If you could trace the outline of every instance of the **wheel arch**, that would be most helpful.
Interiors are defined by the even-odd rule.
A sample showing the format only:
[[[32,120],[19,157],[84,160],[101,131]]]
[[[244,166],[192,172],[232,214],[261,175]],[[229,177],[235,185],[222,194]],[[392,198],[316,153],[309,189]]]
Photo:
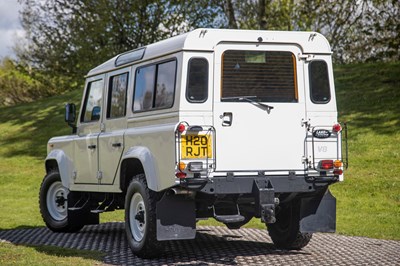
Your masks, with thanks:
[[[46,172],[47,173],[55,169],[59,172],[63,186],[69,189],[70,187],[70,180],[73,176],[73,164],[72,162],[66,154],[61,150],[52,150],[47,156],[45,160],[45,164]]]
[[[122,159],[120,175],[121,180],[120,185],[122,191],[126,191],[132,177],[139,174],[144,174],[147,182],[148,188],[154,191],[158,191],[161,189],[159,185],[160,177],[154,156],[148,148],[140,146],[136,146],[130,148],[124,155]]]

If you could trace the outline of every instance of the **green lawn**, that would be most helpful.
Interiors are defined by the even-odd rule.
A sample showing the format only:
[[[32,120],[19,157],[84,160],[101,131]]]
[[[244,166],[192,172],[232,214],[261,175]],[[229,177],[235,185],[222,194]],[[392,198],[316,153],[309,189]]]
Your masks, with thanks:
[[[334,67],[340,120],[348,122],[349,132],[350,168],[345,173],[345,182],[332,186],[333,194],[337,197],[338,205],[337,231],[341,234],[355,235],[379,238],[400,240],[400,67],[400,63],[382,63],[378,64],[361,64]],[[0,230],[44,226],[39,213],[38,202],[38,193],[41,180],[45,173],[43,161],[46,155],[46,142],[52,136],[68,134],[70,130],[63,121],[63,105],[67,102],[80,102],[81,91],[76,91],[55,97],[17,106],[0,108]],[[56,251],[47,252],[37,247],[26,247],[0,243],[0,265],[13,264],[13,260],[25,264],[20,254],[34,255],[39,261],[49,256],[66,263],[86,263],[93,264],[97,255],[87,252],[83,254],[73,253],[60,260]],[[122,220],[123,212],[105,214],[101,217],[102,221]],[[246,226],[264,228],[260,222],[254,220]],[[62,251],[63,256],[68,251]],[[212,223],[208,221],[200,224]]]

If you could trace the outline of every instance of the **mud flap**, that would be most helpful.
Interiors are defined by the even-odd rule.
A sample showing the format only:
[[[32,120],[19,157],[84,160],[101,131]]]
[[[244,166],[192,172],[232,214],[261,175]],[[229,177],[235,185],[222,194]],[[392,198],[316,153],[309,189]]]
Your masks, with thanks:
[[[196,219],[195,202],[184,195],[169,195],[166,193],[161,200],[157,203],[156,207],[157,225],[157,240],[161,241],[166,240],[171,240],[194,239],[196,235]]]
[[[321,196],[310,198],[303,198],[301,201],[300,218],[300,232],[305,233],[324,232],[331,233],[335,232],[336,228],[336,199],[330,192],[328,188],[321,199]]]

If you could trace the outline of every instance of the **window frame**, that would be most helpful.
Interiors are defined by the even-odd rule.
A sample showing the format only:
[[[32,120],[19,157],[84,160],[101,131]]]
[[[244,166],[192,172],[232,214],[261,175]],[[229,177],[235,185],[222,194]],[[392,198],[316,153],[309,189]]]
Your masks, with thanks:
[[[191,103],[198,104],[199,104],[203,103],[207,101],[209,97],[209,62],[207,58],[203,57],[191,57],[188,62],[187,66],[188,72],[187,70],[186,89],[185,96],[187,101]],[[199,101],[195,100],[191,100],[189,97],[189,87],[190,71],[191,61],[195,59],[201,59],[207,62],[207,68],[206,75],[207,73],[206,83],[206,87],[205,92],[206,92],[204,100]]]
[[[174,104],[175,104],[176,88],[177,85],[178,59],[175,57],[171,58],[170,58],[159,61],[144,65],[138,66],[135,70],[135,76],[133,85],[132,102],[131,109],[134,114],[158,110],[169,109],[173,108]],[[153,100],[153,104],[151,105],[154,105],[156,94],[158,72],[158,65],[165,63],[169,63],[167,62],[175,62],[175,73],[173,81],[174,81],[173,96],[171,104],[171,106],[167,107],[153,107],[149,109],[145,110],[134,110],[135,101],[135,97],[137,77],[137,71],[141,69],[146,67],[155,66],[155,73],[154,77],[153,96],[154,94]]]
[[[102,93],[101,101],[102,105],[105,105],[104,104],[104,78],[102,77],[98,77],[100,78],[95,78],[92,80],[88,80],[86,84],[86,87],[84,101],[82,107],[81,114],[79,120],[80,124],[84,124],[97,123],[102,120],[102,117],[103,107],[104,106],[101,106],[100,114],[100,118],[97,120],[84,121],[88,99],[91,89],[91,84],[98,81],[102,81],[103,83],[102,90],[101,95]]]
[[[116,74],[109,77],[108,87],[107,96],[107,100],[106,119],[109,120],[118,119],[126,117],[127,113],[128,93],[129,84],[130,72],[128,69],[127,71],[119,73]],[[111,117],[109,116],[111,111],[112,89],[111,85],[114,77],[120,76],[126,74],[127,74],[127,78],[125,91],[125,95],[124,114],[121,116],[115,117]]]
[[[329,70],[328,63],[324,60],[320,59],[311,60],[308,66],[308,73],[309,83],[310,99],[312,103],[317,104],[328,104],[331,100],[332,99],[331,86],[329,76]],[[312,77],[311,64],[315,62],[322,62],[325,64],[326,68],[327,80],[329,96],[328,100],[324,101],[316,101],[313,96],[313,90],[312,81],[311,83]]]

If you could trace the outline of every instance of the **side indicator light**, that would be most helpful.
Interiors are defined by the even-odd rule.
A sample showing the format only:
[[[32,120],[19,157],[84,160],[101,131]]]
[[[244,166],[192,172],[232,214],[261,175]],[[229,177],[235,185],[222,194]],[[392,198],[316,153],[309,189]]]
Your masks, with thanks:
[[[335,160],[334,163],[333,162],[335,168],[341,168],[343,165],[342,161],[338,160]]]
[[[186,164],[184,162],[180,162],[178,166],[179,170],[182,171],[186,168]]]

